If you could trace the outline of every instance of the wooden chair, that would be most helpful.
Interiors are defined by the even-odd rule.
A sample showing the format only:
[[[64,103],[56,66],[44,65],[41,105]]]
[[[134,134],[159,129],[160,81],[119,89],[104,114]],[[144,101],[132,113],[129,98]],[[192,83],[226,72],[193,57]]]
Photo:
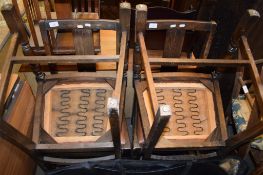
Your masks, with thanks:
[[[1,113],[4,113],[4,100],[12,69],[15,64],[30,64],[36,76],[37,83],[37,87],[35,111],[33,123],[33,134],[32,139],[25,136],[11,126],[2,118],[0,121],[0,131],[3,137],[20,148],[32,157],[42,168],[46,168],[50,164],[68,164],[89,161],[112,159],[117,158],[121,158],[122,153],[130,150],[130,144],[123,112],[126,82],[124,76],[125,66],[127,59],[127,46],[129,31],[130,3],[121,3],[120,8],[123,15],[121,20],[103,20],[99,21],[79,20],[73,20],[42,21],[40,25],[48,25],[51,29],[54,22],[60,26],[76,28],[77,31],[81,30],[76,26],[83,25],[83,33],[99,26],[103,29],[110,30],[119,30],[118,34],[119,50],[117,55],[82,55],[60,56],[16,56],[17,46],[22,41],[19,37],[23,28],[9,28],[13,34],[7,59],[3,68],[0,87]],[[100,62],[116,62],[118,65],[115,71],[91,72],[87,73],[72,72],[68,73],[58,72],[58,74],[45,75],[41,70],[41,65],[52,63],[56,64],[81,63],[97,63]],[[12,10],[9,5],[5,9],[5,19],[14,19],[10,21],[16,21],[14,16],[8,16],[8,10]],[[32,48],[23,46],[24,50],[27,54],[32,53]]]
[[[116,54],[119,54],[121,28],[113,26],[106,27],[95,24],[99,21],[103,23],[108,21],[106,20],[93,19],[91,20],[84,20],[86,18],[81,18],[83,21],[77,24],[75,19],[54,20],[42,21],[40,20],[39,24],[46,55],[63,55],[74,54],[78,55],[93,54],[98,54],[98,45],[97,41],[100,40],[100,36],[93,34],[101,30],[116,30]],[[56,41],[59,40],[59,33],[56,34],[57,36],[55,40],[51,40],[56,32],[57,31],[72,31],[67,34],[74,36],[72,37],[74,43],[70,43],[71,47],[64,46],[61,43]],[[78,71],[96,71],[96,64],[90,65],[86,65],[80,64],[82,65],[78,65]],[[121,21],[126,20],[124,13],[126,12],[122,12],[122,9],[120,9],[120,15]],[[124,25],[130,25],[129,20],[124,22],[123,21]],[[94,28],[89,27],[90,24],[94,24]],[[57,22],[61,24],[57,27],[55,23]],[[68,44],[72,41],[66,39]],[[55,24],[55,26],[52,27],[52,24]]]
[[[179,38],[170,44],[170,48],[175,48],[179,55],[172,57],[161,57],[161,58],[150,56],[146,46],[144,36],[145,30],[168,29],[180,32],[180,26],[186,30],[195,30],[214,31],[216,25],[212,22],[191,21],[183,20],[162,20],[148,21],[142,19],[146,19],[146,7],[139,5],[145,10],[137,10],[137,22],[136,26],[137,36],[137,40],[140,50],[140,54],[134,57],[135,64],[139,62],[138,67],[138,74],[141,79],[135,80],[135,86],[137,101],[134,109],[138,109],[134,121],[135,128],[134,133],[134,151],[140,151],[143,159],[188,160],[193,160],[209,158],[228,154],[232,151],[249,142],[254,138],[263,132],[263,128],[262,121],[258,120],[262,117],[262,110],[250,121],[258,121],[244,131],[231,137],[228,136],[224,114],[226,110],[222,105],[222,99],[219,86],[225,86],[219,83],[220,76],[232,69],[238,72],[242,69],[249,68],[246,76],[250,78],[255,89],[255,94],[257,105],[260,106],[263,101],[262,83],[245,36],[242,36],[239,42],[239,52],[237,60],[229,59],[206,59],[208,54],[213,31],[209,33],[206,42],[201,53],[201,59],[180,57],[181,49],[181,41]],[[151,70],[153,65],[172,65],[180,67],[169,72],[158,72]],[[192,68],[186,70],[179,66],[187,66]],[[211,67],[208,69],[196,69],[201,67]],[[143,69],[141,73],[140,63]]]
[[[172,9],[167,7],[157,6],[152,6],[154,7],[149,7],[147,10],[147,18],[148,20],[167,19],[185,19],[192,20],[196,19],[197,15],[197,11],[193,10],[183,11],[183,12]],[[150,51],[151,50],[162,50],[166,32],[165,30],[151,31],[148,30],[146,33],[146,44]],[[131,22],[131,36],[134,40],[131,40],[132,44],[134,45],[135,39],[135,19],[136,9],[132,9]],[[160,42],[155,42],[157,40]]]
[[[67,0],[68,1],[55,0],[54,3],[57,19],[81,19],[92,20],[96,20],[100,19],[100,1],[98,0],[79,0],[75,1]],[[75,39],[75,35],[73,31],[68,29],[64,29],[62,30],[58,30],[55,41],[54,46],[58,50],[60,50],[66,54],[68,50],[69,49],[74,50]],[[94,47],[96,53],[98,53],[101,51],[100,40],[100,30],[96,29],[94,29],[92,33],[93,37]]]
[[[248,112],[243,115],[248,115],[247,128],[250,128],[260,120],[258,117],[259,113],[260,113],[259,106],[255,101],[255,96],[257,95],[254,91],[254,87],[250,78],[246,76],[247,71],[243,69],[238,69],[240,70],[236,73],[236,77],[234,83],[235,90],[233,90],[232,97],[234,99],[238,99],[239,95],[242,94],[246,97],[242,100],[247,102],[247,108]],[[252,31],[251,27],[258,23],[260,20],[260,15],[257,10],[252,9],[248,9],[244,15],[241,18],[231,39],[231,42],[229,48],[229,52],[233,55],[238,55],[238,50],[237,50],[239,38],[240,35],[245,35],[249,37]],[[238,155],[244,158],[249,154],[255,166],[255,171],[251,174],[260,174],[262,171],[262,161],[263,163],[262,155],[262,151],[257,148],[252,147],[250,143],[243,144],[238,150]],[[256,65],[260,74],[261,82],[263,79],[263,74],[262,59],[255,60]],[[237,118],[234,124],[239,125]],[[260,142],[256,139],[255,143],[259,144]],[[249,41],[252,38],[248,38],[248,43]],[[246,117],[244,120],[246,121]],[[242,111],[242,106],[241,109]]]
[[[63,1],[61,0],[55,0],[54,2],[54,6],[58,19],[70,19],[74,18],[81,19],[99,19],[100,15],[100,0],[76,0],[78,1],[70,0]],[[73,16],[76,15],[78,16]]]
[[[28,21],[29,30],[28,31],[30,34],[30,45],[33,49],[34,53],[39,55],[43,54],[43,43],[41,38],[38,24],[40,20],[47,19],[81,19],[98,20],[100,17],[100,0],[79,0],[75,1],[65,0],[67,1],[56,0],[52,3],[48,0],[44,0],[43,5],[45,6],[40,6],[40,1],[36,0],[23,0],[23,4],[19,6],[17,0],[12,0],[12,4],[13,4],[19,16],[25,12],[26,17]],[[66,51],[69,47],[71,50],[74,46],[72,31],[61,30],[57,32],[56,37],[53,33],[52,39],[56,42],[56,47],[62,51],[66,46]],[[94,43],[96,52],[100,52],[100,31],[93,31],[94,39]]]
[[[210,22],[187,20],[180,20],[166,19],[168,20],[155,19],[147,20],[147,6],[141,4],[136,6],[136,33],[138,34],[139,30],[145,34],[145,42],[147,41],[146,37],[151,38],[151,36],[154,35],[154,32],[164,31],[166,32],[165,39],[158,39],[158,42],[154,41],[157,43],[163,43],[161,47],[160,44],[150,44],[154,42],[152,39],[147,39],[151,41],[146,44],[147,48],[150,47],[148,51],[149,56],[158,57],[162,57],[162,56],[167,58],[172,57],[193,58],[191,59],[200,58],[207,58],[208,54],[211,44],[216,28],[216,22]],[[134,66],[135,76],[139,76],[141,62],[140,55],[140,47],[137,41],[134,52]],[[198,55],[193,53],[197,47],[193,43],[199,43],[202,47],[198,49],[200,52]],[[188,34],[192,35],[190,39]],[[183,47],[186,43],[188,46]],[[193,35],[194,31],[197,35]],[[151,31],[151,34],[146,34]]]

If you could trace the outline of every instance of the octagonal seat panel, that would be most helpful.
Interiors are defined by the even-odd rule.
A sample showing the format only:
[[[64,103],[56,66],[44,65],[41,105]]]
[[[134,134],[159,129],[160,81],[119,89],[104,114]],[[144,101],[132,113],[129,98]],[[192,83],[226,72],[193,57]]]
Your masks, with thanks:
[[[110,126],[107,113],[107,99],[112,96],[113,89],[109,84],[105,83],[84,83],[80,84],[64,84],[56,85],[49,90],[45,95],[44,126],[45,131],[58,143],[75,142],[83,142],[96,141],[107,132],[110,130]]]
[[[206,146],[210,145],[209,141],[213,142],[217,144],[218,135],[220,126],[220,124],[218,128],[217,115],[216,102],[214,102],[215,98],[211,89],[204,84],[200,82],[177,82],[173,83],[167,82],[154,83],[156,91],[157,97],[159,105],[170,105],[172,111],[172,115],[161,136],[155,148],[167,148],[182,147],[191,147],[194,145],[198,147]],[[154,120],[154,116],[152,112],[151,107],[150,97],[146,88],[143,92],[143,98],[145,105],[149,123],[151,127]]]

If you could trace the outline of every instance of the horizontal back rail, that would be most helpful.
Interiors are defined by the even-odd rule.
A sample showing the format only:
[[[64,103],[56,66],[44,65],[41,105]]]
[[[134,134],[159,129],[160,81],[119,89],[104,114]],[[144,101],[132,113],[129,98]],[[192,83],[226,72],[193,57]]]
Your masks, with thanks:
[[[42,30],[46,30],[63,29],[75,29],[80,28],[78,29],[85,28],[95,30],[118,30],[120,26],[120,24],[118,20],[106,20],[102,19],[96,20],[83,20],[77,19],[79,20],[70,19],[66,19],[64,20],[41,20],[40,19],[39,24]]]
[[[188,65],[195,66],[193,65],[200,66],[206,66],[223,67],[227,67],[244,66],[249,66],[250,62],[247,60],[231,60],[213,59],[196,59],[178,58],[161,58],[163,59],[157,58],[149,58],[149,60],[150,64],[155,65]]]
[[[107,62],[118,62],[119,60],[119,55],[108,56],[104,55],[72,55],[70,56],[67,55],[63,56],[29,56],[31,57],[21,56],[22,57],[16,56],[12,57],[11,60],[14,64],[33,64],[37,63],[42,64],[55,63],[88,63]]]
[[[180,19],[170,20],[172,19],[163,20],[157,19],[159,20],[147,20],[146,25],[146,30],[166,30],[174,28],[187,30],[200,31],[207,31],[207,32],[215,30],[216,26],[216,23],[213,21],[207,22],[203,21],[189,20],[178,20]]]

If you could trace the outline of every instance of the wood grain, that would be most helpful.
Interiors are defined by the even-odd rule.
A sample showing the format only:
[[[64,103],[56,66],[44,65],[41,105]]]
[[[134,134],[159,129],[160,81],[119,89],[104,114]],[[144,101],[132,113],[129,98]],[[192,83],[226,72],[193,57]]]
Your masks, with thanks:
[[[35,164],[32,159],[18,148],[9,142],[0,137],[0,148],[1,146],[0,155],[0,170],[1,174],[10,175],[33,175],[35,168]],[[19,96],[16,101],[11,113],[7,120],[10,124],[16,128],[21,132],[26,135],[28,135],[29,129],[30,124],[32,119],[34,108],[35,99],[29,86],[26,82],[23,86]],[[27,103],[24,102],[24,99],[27,99]]]

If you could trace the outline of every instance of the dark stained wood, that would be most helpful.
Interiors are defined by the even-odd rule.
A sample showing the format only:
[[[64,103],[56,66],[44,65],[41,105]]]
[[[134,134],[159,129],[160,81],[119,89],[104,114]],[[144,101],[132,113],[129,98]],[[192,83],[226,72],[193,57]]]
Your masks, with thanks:
[[[41,143],[49,143],[53,144],[57,143],[44,129],[40,128],[41,129],[40,134],[40,139],[39,139]]]
[[[259,117],[257,116],[259,116],[258,111],[257,103],[255,103],[251,105],[251,113],[249,117],[249,122],[247,126],[247,128],[253,127],[256,123],[260,121]],[[245,158],[248,154],[250,150],[250,142],[246,144],[245,144],[238,149],[238,153],[240,157]],[[245,96],[249,96],[248,94],[250,93],[246,93],[247,95]]]
[[[75,48],[77,56],[78,55],[94,55],[94,49],[93,40],[92,31],[89,29],[74,29],[73,31]]]
[[[171,116],[171,110],[169,115],[165,114],[161,114],[163,113],[159,110],[164,110],[163,108],[159,108],[157,114],[153,123],[150,130],[149,134],[146,139],[144,143],[143,150],[144,158],[146,159],[150,158],[150,155],[159,139],[163,131]],[[165,112],[167,112],[166,110]]]
[[[256,10],[252,9],[248,9],[244,14],[239,21],[239,22],[231,38],[231,46],[237,48],[239,43],[240,37],[241,36],[245,34],[248,30],[247,30],[250,26],[254,24],[259,20],[260,16],[260,15]]]
[[[81,25],[85,28],[91,29],[94,30],[98,29],[103,30],[118,30],[119,22],[116,20],[107,20],[103,19],[95,20],[78,20],[69,19],[65,20],[40,20],[39,22],[40,24],[43,23],[42,27],[44,31],[45,30],[64,29],[74,29],[78,28],[78,24],[79,26]],[[58,23],[58,25],[52,25],[53,22]]]
[[[31,0],[23,0],[24,5],[26,14],[27,16],[28,22],[30,29],[33,40],[36,47],[39,47],[39,43],[38,42],[34,24],[34,16],[33,18],[31,13],[30,12],[30,8],[32,13],[33,11],[32,6],[29,5],[31,4],[29,4]],[[38,5],[37,7],[39,7]],[[38,14],[39,16],[39,13]]]
[[[112,79],[116,78],[116,75],[118,75],[114,72],[111,73],[103,71],[104,72],[85,72],[71,73],[73,72],[69,73],[57,74],[47,75],[45,78],[45,80],[60,79],[73,79],[78,78],[79,80],[82,76],[83,79],[88,79],[89,77],[96,78],[105,78],[105,79],[107,78]]]
[[[18,33],[16,33],[11,36],[11,42],[9,48],[9,50],[5,58],[4,58],[5,60],[3,64],[1,76],[0,85],[0,114],[3,114],[4,110],[4,106],[8,85],[8,83],[10,79],[12,72],[13,66],[10,59],[16,52],[17,47],[18,43]],[[1,119],[3,116],[4,115],[1,115]]]
[[[35,20],[40,20],[41,19],[41,15],[40,11],[39,2],[36,0],[32,0],[32,8],[36,9],[35,10]]]
[[[245,93],[244,91],[244,94],[246,97],[251,108],[252,107],[254,106],[253,103],[253,99],[249,93]],[[240,87],[246,86],[246,85],[242,78],[240,77],[241,76],[237,77],[239,82],[241,86]]]
[[[143,4],[139,4],[137,5],[136,6],[135,23],[135,36],[134,40],[135,42],[134,55],[133,53],[134,59],[134,69],[133,67],[134,73],[134,77],[137,78],[138,78],[141,71],[141,67],[142,61],[140,52],[140,48],[139,44],[137,40],[137,34],[140,32],[144,33],[145,31],[147,16],[147,6]]]
[[[263,133],[263,126],[262,128],[263,122],[261,121],[259,122],[242,132],[237,134],[232,137],[229,138],[226,143],[229,148],[226,153],[228,153],[232,151],[242,145],[248,143],[253,139]]]
[[[199,9],[197,19],[208,20],[210,20],[213,16],[218,0],[204,0],[200,2],[199,3]]]
[[[121,148],[120,131],[120,127],[119,123],[120,124],[118,112],[116,109],[108,109],[110,110],[109,119],[111,127],[111,130],[113,142],[114,145],[115,153],[116,158],[120,158],[121,156]]]
[[[97,143],[92,142],[88,143],[69,143],[51,144],[37,144],[35,148],[37,150],[45,152],[43,153],[54,152],[62,152],[62,153],[66,151],[69,153],[72,152],[80,152],[91,151],[89,152],[96,151],[104,151],[108,150],[109,151],[114,150],[113,146],[113,142],[103,142]]]
[[[54,2],[56,14],[58,19],[71,19],[72,17],[72,11],[71,0],[55,0]]]
[[[184,65],[209,66],[217,66],[226,67],[245,66],[249,66],[249,61],[247,60],[229,60],[211,59],[199,59],[175,58],[161,58],[163,59],[155,58],[149,58],[149,60],[150,64],[155,65],[161,65],[159,64],[166,65]]]
[[[249,60],[250,64],[249,69],[252,81],[254,82],[254,87],[256,92],[259,96],[258,95],[257,101],[259,104],[259,106],[263,106],[263,86],[261,81],[260,74],[259,73],[252,54],[246,37],[244,36],[241,37],[240,46],[241,54],[245,59]],[[261,107],[260,110],[262,116],[263,114],[263,110]]]
[[[95,13],[98,13],[100,16],[100,0],[96,0],[94,1],[95,7]]]
[[[174,28],[176,29],[171,29],[167,30],[166,35],[165,44],[164,46],[163,57],[167,58],[172,57],[180,57],[181,55],[182,50],[184,41],[185,34],[185,30],[181,30]]]
[[[130,20],[131,12],[131,8],[130,3],[125,2],[121,2],[123,3],[120,3],[119,17],[120,23],[120,30],[117,30],[116,35],[116,53],[119,54],[120,50],[120,45],[122,33],[124,31],[128,32],[127,33],[127,41],[129,41],[130,33],[130,24],[131,18]],[[124,61],[127,62],[127,59]]]
[[[44,46],[46,56],[47,55],[51,55],[52,53],[52,51],[51,46],[50,48],[52,42],[49,36],[48,30],[47,32],[44,28],[45,28],[45,23],[39,23],[40,30],[41,32],[42,39]]]
[[[115,89],[112,95],[112,96],[117,98],[119,101],[121,97],[119,96],[121,95],[122,83],[121,83],[123,79],[124,67],[125,60],[126,54],[126,50],[127,36],[127,32],[123,32],[122,34],[121,47],[121,51],[119,60],[118,65],[116,80],[115,85]]]
[[[158,102],[155,87],[152,85],[154,84],[152,75],[151,70],[151,69],[148,58],[147,51],[145,45],[144,37],[142,32],[141,31],[138,35],[138,41],[140,45],[142,58],[143,60],[143,64],[146,77],[151,100],[152,109],[154,113],[154,115],[156,115],[158,110],[158,105],[157,100]]]
[[[4,101],[6,90],[10,77],[12,69],[14,64],[49,64],[59,63],[63,64],[74,63],[86,63],[109,62],[114,62],[118,63],[117,73],[105,72],[81,73],[77,75],[79,73],[64,74],[50,75],[44,78],[45,81],[38,81],[37,103],[35,107],[35,117],[33,131],[33,141],[15,130],[1,119],[0,122],[0,131],[3,137],[20,148],[25,152],[34,158],[41,167],[45,168],[43,163],[44,157],[51,155],[55,157],[60,156],[59,161],[66,157],[91,156],[99,157],[105,155],[111,155],[115,151],[117,159],[121,157],[122,150],[126,150],[130,149],[129,144],[129,140],[127,132],[127,126],[124,122],[124,101],[126,80],[124,81],[125,62],[127,55],[127,43],[128,33],[127,28],[120,28],[121,25],[119,21],[115,20],[113,21],[99,22],[89,29],[88,26],[83,27],[86,30],[99,30],[95,27],[101,26],[107,29],[122,30],[120,48],[120,55],[112,55],[108,56],[98,55],[80,55],[50,56],[54,53],[50,47],[46,56],[28,56],[32,54],[32,50],[28,49],[28,45],[23,46],[27,56],[14,56],[17,49],[19,33],[15,33],[12,37],[10,48],[4,65],[0,87],[0,107],[3,112],[4,108]],[[99,83],[114,82],[110,84],[115,91],[114,98],[118,97],[117,102],[122,101],[111,111],[110,124],[111,122],[112,142],[109,132],[104,138],[97,142],[97,141],[77,143],[56,143],[49,134],[43,130],[43,111],[45,99],[44,96],[54,85],[65,85],[81,83],[84,82]],[[48,33],[54,29],[52,28],[46,29],[47,21],[40,24],[40,28],[45,29],[44,36],[44,42],[53,44],[53,42]],[[91,27],[96,21],[83,20],[79,20],[83,22],[92,22]],[[34,69],[40,70],[40,65],[37,65]],[[78,27],[73,29],[83,29],[79,25]],[[79,24],[73,21],[74,25]],[[87,44],[84,40],[84,44],[88,47]],[[89,51],[84,50],[85,53]]]
[[[12,96],[11,105],[8,105],[7,110],[8,111],[5,115],[5,122],[16,128],[19,132],[26,136],[30,137],[31,133],[31,122],[34,110],[34,106],[35,102],[34,97],[29,85],[17,79],[17,76],[12,76],[11,79],[9,88],[14,89],[15,86],[17,89],[16,93],[11,89],[8,90],[9,97]],[[0,155],[1,160],[0,165],[0,170],[1,174],[24,175],[33,175],[35,170],[35,165],[34,161],[19,148],[1,137],[0,140],[0,148],[1,146]],[[15,85],[12,83],[15,79]],[[24,102],[26,97],[27,103]],[[12,92],[9,95],[9,90]]]
[[[207,150],[214,148],[218,150],[219,147],[227,145],[227,147],[222,149],[226,153],[244,145],[243,152],[247,152],[247,148],[245,144],[249,143],[252,139],[261,134],[263,129],[262,122],[253,122],[255,118],[249,121],[251,127],[229,139],[228,136],[224,114],[225,112],[222,105],[222,96],[220,93],[218,81],[215,80],[216,76],[211,77],[206,80],[207,76],[197,80],[195,76],[188,72],[188,76],[192,75],[192,79],[186,75],[179,77],[177,72],[167,73],[152,73],[150,65],[169,65],[178,66],[182,65],[202,67],[209,66],[216,68],[221,71],[224,70],[233,69],[242,74],[244,69],[248,69],[250,72],[250,77],[252,81],[247,81],[255,86],[256,101],[259,106],[263,106],[262,102],[263,96],[262,91],[263,89],[261,80],[251,52],[246,39],[244,36],[241,37],[240,50],[238,57],[243,57],[239,59],[206,59],[209,53],[211,43],[216,27],[215,22],[209,22],[195,21],[185,20],[148,20],[146,23],[146,29],[142,29],[141,32],[137,32],[137,42],[139,42],[139,51],[141,52],[141,56],[134,59],[140,59],[144,62],[138,62],[145,68],[140,80],[148,85],[143,89],[139,82],[135,84],[140,113],[136,114],[138,117],[138,133],[139,143],[150,141],[146,139],[149,135],[146,134],[147,128],[149,128],[149,121],[145,121],[148,115],[144,108],[146,107],[141,96],[146,87],[150,90],[148,91],[150,99],[148,108],[153,108],[158,101],[152,97],[156,95],[154,84],[154,80],[157,82],[175,82],[179,80],[194,82],[198,81],[200,82],[210,89],[213,95],[216,117],[216,128],[214,131],[205,142],[199,143],[193,140],[189,143],[185,141],[181,142],[177,140],[176,142],[172,144],[164,139],[158,137],[152,138],[159,140],[154,151],[160,155],[163,151],[186,148],[190,149],[196,147]],[[173,28],[181,28],[185,30],[200,31],[207,34],[205,43],[202,49],[200,58],[206,58],[204,59],[188,59],[185,57],[180,58],[181,46],[176,47],[178,55],[171,58],[168,54],[165,58],[154,57],[154,58],[148,57],[143,34],[144,30],[168,30],[168,36],[170,31],[175,29]],[[169,49],[169,37],[166,43],[165,50]],[[262,117],[262,109],[258,116],[255,112],[255,117]],[[213,85],[206,83],[213,80],[214,84]],[[149,158],[150,153],[146,153],[146,158]],[[171,46],[176,43],[170,41]],[[153,152],[153,146],[149,152]],[[237,88],[236,91],[233,95],[239,91]],[[180,38],[176,40],[180,43]],[[159,147],[162,143],[163,147]],[[143,149],[144,153],[147,149]],[[170,49],[170,51],[176,51],[171,49]],[[179,73],[184,74],[184,72],[180,72]],[[151,130],[147,133],[150,134]],[[251,128],[254,128],[253,132]]]
[[[206,59],[208,56],[212,42],[214,35],[216,31],[216,25],[212,25],[210,31],[210,33],[209,31],[206,37],[208,38],[205,40],[205,43],[201,51],[200,58],[202,58]]]
[[[205,31],[209,32],[211,30],[212,26],[216,26],[216,23],[212,21],[212,22],[199,21],[189,20],[178,20],[180,19],[174,20],[161,20],[157,19],[159,20],[147,20],[146,25],[146,30],[166,30],[171,28],[171,25],[175,25],[177,29],[178,28],[182,28],[185,30],[192,30],[201,31]],[[150,23],[151,24],[154,24],[158,27],[151,27]]]
[[[25,25],[22,20],[22,19],[18,14],[15,9],[15,7],[11,4],[5,4],[5,5],[1,7],[1,12],[11,33],[16,33],[17,31],[20,35],[20,40],[21,38],[22,42],[27,42],[28,40],[28,34],[26,30],[25,29]]]
[[[119,14],[121,29],[121,31],[126,31],[127,33],[127,37],[129,41],[130,29],[130,21],[131,11],[131,7],[130,3],[124,2],[122,3],[120,3],[120,10]]]
[[[33,133],[32,140],[37,144],[39,143],[40,133],[41,124],[43,120],[43,111],[44,113],[43,107],[44,109],[43,103],[42,105],[44,99],[43,90],[43,82],[42,81],[38,82],[38,83],[36,99],[35,109],[34,113],[33,126]]]
[[[2,7],[2,12],[4,16],[5,20],[7,20],[7,24],[9,27],[9,29],[12,33],[17,32],[23,36],[20,38],[21,42],[22,48],[24,55],[31,56],[33,55],[33,51],[29,44],[29,42],[26,29],[22,20],[22,19],[18,13],[13,6],[9,4]],[[43,76],[38,68],[37,69],[38,65],[32,65],[30,66],[34,69],[33,71],[37,78],[37,79],[41,77],[39,76]],[[14,23],[15,22],[17,23]]]
[[[138,130],[138,126],[136,125],[141,124],[145,127],[142,127],[144,139],[146,134],[146,137],[149,134],[150,130],[150,124],[148,118],[143,116],[147,116],[146,106],[145,108],[144,105],[145,107],[143,96],[142,94],[147,87],[146,82],[140,82],[138,81],[140,80],[135,80],[134,85],[135,83],[135,89],[137,100],[138,105],[139,107],[139,111],[140,115],[136,116],[136,120],[141,120],[141,122],[136,122],[135,126],[136,126]],[[144,83],[145,86],[143,87],[142,83]],[[136,132],[138,132],[137,130]]]
[[[241,53],[240,56],[245,59],[249,60],[250,64],[249,65],[250,78],[251,78],[253,83],[254,89],[257,95],[255,97],[257,102],[259,106],[262,106],[263,99],[262,88],[262,84],[260,76],[253,58],[253,56],[250,49],[247,40],[246,36],[242,36],[240,42],[240,49]],[[226,143],[229,147],[225,152],[227,153],[243,145],[248,143],[253,139],[263,133],[263,122],[261,121],[255,122],[255,117],[251,117],[248,122],[251,125],[244,131],[239,133],[228,139]],[[262,108],[259,108],[260,113],[259,114],[259,118],[262,118]]]
[[[51,14],[51,5],[49,1],[50,0],[44,0],[45,10],[47,18],[48,19],[52,19]],[[55,35],[53,31],[52,30],[50,34],[51,40],[54,44],[55,40]],[[40,29],[41,31],[41,28]]]
[[[7,91],[8,83],[10,79],[11,73],[13,66],[10,60],[11,57],[16,53],[17,45],[18,33],[16,33],[11,36],[11,43],[9,47],[9,51],[7,55],[6,56],[1,75],[0,88],[0,113],[3,114],[4,110],[4,105]],[[32,152],[31,151],[34,147],[34,143],[26,136],[22,134],[17,130],[5,121],[2,119],[3,115],[1,115],[0,124],[0,130],[1,136],[10,142],[16,145],[31,156],[32,156]]]
[[[119,55],[109,55],[111,56],[103,55],[74,55],[70,56],[66,55],[62,57],[60,56],[32,56],[28,57],[24,56],[16,56],[11,59],[14,64],[32,64],[37,63],[41,64],[54,63],[87,63],[106,62],[118,62],[119,58]]]
[[[161,72],[159,73],[153,73],[153,78],[174,78],[178,79],[182,78],[186,78],[194,80],[195,78],[202,79],[211,79],[211,75],[205,74],[200,74],[200,73],[198,74],[190,72],[173,72],[165,73]]]
[[[219,128],[221,132],[220,131],[221,135],[221,138],[223,142],[226,141],[226,140],[228,137],[227,131],[225,118],[224,113],[224,111],[222,103],[221,94],[219,88],[219,84],[217,80],[216,82],[215,80],[214,85],[218,90],[219,91],[215,91],[216,104],[217,108],[218,111],[217,111],[220,124],[220,128]]]
[[[92,30],[88,29],[84,29],[80,28],[81,29],[74,29],[73,31],[75,50],[76,55],[93,55],[95,54],[94,49],[93,39]],[[96,71],[96,64],[77,64],[79,72],[80,71]]]

